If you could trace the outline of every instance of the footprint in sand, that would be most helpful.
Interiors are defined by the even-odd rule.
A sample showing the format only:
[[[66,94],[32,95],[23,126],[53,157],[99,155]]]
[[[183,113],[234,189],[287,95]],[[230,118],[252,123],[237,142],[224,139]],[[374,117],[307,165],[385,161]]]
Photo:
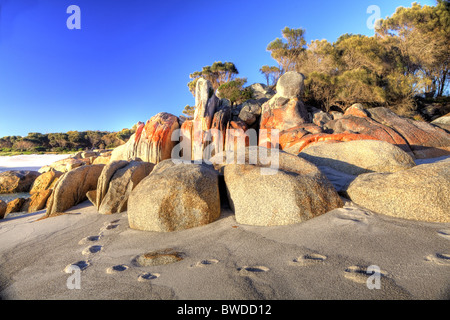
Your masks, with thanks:
[[[65,273],[71,273],[77,268],[81,270],[85,270],[90,264],[90,261],[88,260],[84,260],[73,263],[67,266],[66,267],[64,270]]]
[[[368,222],[367,217],[369,214],[358,212],[346,212],[336,216],[337,219],[345,221],[350,221],[358,223],[366,224],[367,226]]]
[[[160,277],[160,274],[158,273],[146,273],[139,275],[138,280],[142,282],[156,279]]]
[[[115,220],[108,223],[105,223],[104,228],[103,226],[100,230],[100,232],[103,232],[107,230],[111,230],[117,228],[118,226],[118,224],[117,223],[121,220],[119,219],[117,220]]]
[[[438,233],[438,235],[447,239],[450,240],[450,229],[442,229],[444,230],[439,230]]]
[[[98,236],[90,236],[86,237],[79,241],[79,243],[80,245],[92,242],[95,242],[99,240],[101,236],[97,235]]]
[[[243,276],[248,276],[253,274],[264,273],[270,270],[270,269],[264,266],[245,266],[236,269],[238,270],[240,275]]]
[[[314,253],[310,253],[312,254],[307,254],[299,257],[290,262],[291,265],[300,266],[306,266],[315,265],[319,263],[323,263],[327,258],[326,256],[320,254]]]
[[[190,268],[194,268],[203,267],[211,265],[216,264],[220,261],[216,259],[204,259],[206,260],[202,260],[190,266]]]
[[[106,270],[106,273],[110,274],[114,274],[122,272],[130,268],[126,265],[122,264],[121,265],[117,265],[110,267]]]
[[[368,267],[358,266],[354,265],[356,266],[351,266],[347,268],[344,272],[344,277],[357,283],[366,284],[369,277],[373,275],[375,271],[368,270],[369,268]],[[378,269],[380,277],[387,277],[387,272]]]
[[[437,254],[432,254],[425,257],[425,261],[428,261],[436,263],[434,264],[450,266],[450,254],[436,253]]]
[[[103,246],[99,245],[95,245],[88,247],[83,250],[82,253],[84,255],[86,255],[96,253],[102,250]]]

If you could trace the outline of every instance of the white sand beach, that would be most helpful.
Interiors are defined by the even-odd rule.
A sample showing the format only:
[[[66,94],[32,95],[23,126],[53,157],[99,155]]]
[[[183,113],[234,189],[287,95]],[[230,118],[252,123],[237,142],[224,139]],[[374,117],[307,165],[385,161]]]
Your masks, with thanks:
[[[89,202],[84,202],[61,216],[40,220],[45,211],[14,218],[9,218],[0,222],[0,295],[2,299],[208,299],[216,300],[259,299],[448,299],[450,284],[450,224],[423,223],[391,218],[366,211],[351,204],[300,224],[276,227],[256,227],[237,224],[231,211],[224,209],[219,220],[208,225],[178,232],[164,233],[131,230],[128,226],[127,214],[100,215]],[[155,266],[139,266],[134,260],[140,253],[169,248],[183,253],[183,260],[171,264]],[[66,266],[83,261],[88,265],[80,274],[80,289],[69,289],[66,283],[72,274],[64,272]],[[367,282],[369,275],[365,268],[372,265],[378,266],[380,271],[380,289],[368,289]],[[107,272],[113,266],[126,266],[123,271]],[[148,279],[139,282],[140,275],[147,275]]]
[[[70,157],[70,154],[35,154],[31,155],[4,156],[0,156],[0,172],[11,170],[26,170],[35,171],[39,170],[42,166],[48,165],[56,161],[64,159]]]
[[[450,224],[418,222],[388,217],[365,210],[347,201],[345,206],[305,222],[288,226],[258,227],[238,224],[231,209],[223,207],[220,219],[208,225],[181,231],[165,233],[133,230],[129,228],[127,214],[100,215],[91,203],[87,201],[71,209],[64,215],[43,219],[46,210],[19,216],[12,215],[0,221],[0,299],[141,299],[224,300],[360,299],[448,299],[450,295]],[[143,267],[136,262],[136,257],[149,252],[169,248],[178,251],[183,259],[170,264]],[[72,264],[82,266],[76,287],[71,285],[74,274],[64,272]],[[379,273],[368,272],[368,266],[375,266]],[[369,286],[377,283],[373,276],[379,276],[378,287]]]

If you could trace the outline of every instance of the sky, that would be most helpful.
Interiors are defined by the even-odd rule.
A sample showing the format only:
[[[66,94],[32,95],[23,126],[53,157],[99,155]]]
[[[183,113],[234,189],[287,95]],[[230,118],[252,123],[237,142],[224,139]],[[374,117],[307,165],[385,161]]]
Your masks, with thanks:
[[[375,32],[366,25],[376,12],[367,9],[374,5],[378,7],[382,18],[392,15],[399,6],[410,7],[413,1],[395,0],[281,0],[277,1],[229,0],[225,1],[205,0],[69,0],[0,0],[0,136],[25,136],[30,132],[51,133],[58,132],[96,130],[112,132],[131,127],[139,121],[146,121],[159,112],[168,112],[179,116],[186,105],[194,105],[194,99],[187,86],[190,74],[218,61],[235,63],[240,76],[248,79],[247,85],[266,81],[259,71],[262,65],[277,65],[265,48],[270,42],[281,35],[281,30],[285,27],[306,29],[306,41],[325,39],[333,43],[340,35],[347,33],[371,35]],[[67,20],[72,23],[73,11],[66,12],[70,5],[76,5],[80,10],[80,29],[68,29]],[[418,1],[421,5],[436,5],[434,0]]]

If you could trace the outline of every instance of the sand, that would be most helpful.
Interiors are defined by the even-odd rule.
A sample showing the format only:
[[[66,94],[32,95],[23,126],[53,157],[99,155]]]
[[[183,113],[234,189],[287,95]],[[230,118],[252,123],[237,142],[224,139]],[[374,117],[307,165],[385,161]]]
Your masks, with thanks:
[[[232,211],[224,205],[220,218],[209,225],[170,233],[147,232],[130,229],[126,212],[112,215],[100,215],[91,203],[86,201],[60,216],[44,219],[45,211],[17,216],[9,216],[0,222],[0,299],[24,299],[43,300],[52,299],[201,300],[276,300],[419,299],[448,300],[450,296],[450,224],[417,222],[388,217],[365,210],[348,201],[345,206],[305,222],[288,226],[270,227],[258,227],[238,224]],[[136,263],[137,256],[149,252],[169,248],[180,252],[183,259],[170,264],[151,266],[142,266]],[[83,270],[71,267],[72,263],[82,266]]]
[[[32,155],[3,156],[0,156],[0,172],[11,170],[24,170],[37,171],[43,166],[48,165],[59,160],[67,158],[71,156],[70,154],[34,154]]]
[[[344,208],[334,210],[314,219],[295,225],[275,227],[256,227],[237,224],[231,210],[223,208],[221,219],[209,225],[172,233],[162,233],[132,230],[128,226],[127,214],[100,215],[89,202],[84,202],[61,216],[40,220],[45,211],[0,221],[0,295],[2,299],[142,299],[221,300],[366,299],[448,299],[450,295],[450,224],[433,224],[396,219],[363,210],[348,202]],[[183,260],[166,265],[142,266],[136,264],[135,259],[140,254],[169,247],[183,253]],[[73,281],[75,273],[64,273],[66,267],[84,260],[87,267],[79,273],[79,282]],[[367,283],[376,284],[367,272],[367,266],[376,265],[380,273],[379,288],[369,289]],[[70,283],[79,285],[79,289],[70,289]]]

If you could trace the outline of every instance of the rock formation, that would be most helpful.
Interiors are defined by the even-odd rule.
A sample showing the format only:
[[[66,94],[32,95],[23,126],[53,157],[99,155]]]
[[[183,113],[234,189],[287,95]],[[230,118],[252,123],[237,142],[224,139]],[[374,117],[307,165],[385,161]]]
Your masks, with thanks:
[[[103,169],[104,165],[85,165],[72,170],[61,176],[55,186],[54,190],[49,199],[47,210],[47,216],[57,215],[86,200],[87,200],[86,192],[97,188],[98,179]]]
[[[103,188],[101,197],[99,190],[97,190],[96,199],[99,213],[104,214],[108,214],[119,213],[127,210],[127,204],[129,196],[133,190],[140,182],[144,178],[149,175],[155,164],[139,161],[131,161],[126,163],[126,165],[117,169],[111,177],[108,184],[108,187],[105,194],[105,189]]]
[[[35,171],[6,171],[0,173],[0,193],[12,193],[29,192],[32,185],[35,180],[40,174],[39,172]]]
[[[1,200],[0,201],[0,219],[3,219],[5,216],[7,207],[7,203],[5,201]]]
[[[174,164],[170,159],[157,164],[150,175],[143,179],[131,193],[128,202],[128,216],[130,228],[151,231],[176,231],[196,227],[210,223],[218,219],[220,214],[220,201],[218,181],[218,174],[212,167],[205,164],[188,164],[184,163]]]
[[[149,119],[145,124],[141,122],[138,124],[137,131],[132,135],[127,143],[113,150],[111,157],[111,161],[118,160],[127,160],[138,158],[146,162],[157,163],[163,160],[171,158],[171,153],[174,146],[177,142],[171,140],[174,130],[178,129],[179,127],[178,117],[175,116],[169,113],[161,112]]]
[[[307,161],[289,153],[279,152],[279,168],[274,168],[273,172],[261,170],[267,169],[267,165],[259,158],[256,164],[241,164],[233,163],[225,165],[224,172],[225,181],[231,205],[234,211],[237,223],[262,226],[284,225],[302,222],[332,210],[343,206],[342,201],[334,188],[325,176],[321,173],[317,167]],[[261,151],[257,147],[247,148],[247,158]]]
[[[372,140],[354,140],[346,142],[328,143],[324,142],[312,145],[302,150],[299,156],[317,166],[326,166],[348,174],[355,175],[372,172],[394,172],[409,169],[415,166],[415,163],[411,156],[396,146],[384,141]]]
[[[393,173],[369,173],[358,176],[350,185],[347,190],[348,197],[355,203],[375,212],[399,218],[414,220],[433,222],[450,222],[450,161],[436,163],[419,165],[407,170],[404,170]]]

